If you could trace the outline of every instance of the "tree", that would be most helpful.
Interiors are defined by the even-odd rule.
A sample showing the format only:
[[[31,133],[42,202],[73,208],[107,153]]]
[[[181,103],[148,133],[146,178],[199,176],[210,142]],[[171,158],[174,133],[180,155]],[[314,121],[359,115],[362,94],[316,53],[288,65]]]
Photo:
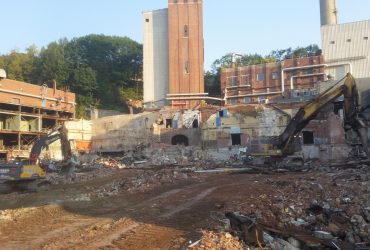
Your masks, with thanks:
[[[38,76],[36,80],[40,83],[48,83],[54,80],[57,80],[58,87],[62,87],[66,85],[68,77],[69,71],[68,73],[67,63],[65,59],[65,48],[68,43],[68,39],[61,39],[57,42],[50,42],[46,48],[42,48],[37,62],[38,63],[34,72]]]
[[[111,108],[121,110],[127,109],[125,102],[122,102],[122,96],[126,96],[124,92],[131,93],[130,88],[136,88],[136,80],[142,77],[142,45],[126,37],[122,37],[98,35],[88,35],[88,36],[72,39],[66,49],[66,56],[68,63],[68,67],[70,72],[76,71],[73,69],[84,69],[88,68],[95,72],[95,83],[87,86],[82,90],[81,81],[77,81],[76,75],[81,73],[76,72],[69,78],[69,82],[71,89],[79,92],[90,91],[93,97],[100,100],[100,106],[104,108]],[[88,72],[84,71],[85,77]]]
[[[205,84],[205,92],[209,94],[209,96],[215,96],[213,97],[219,96],[221,95],[220,84],[220,80],[219,82],[220,76],[220,70],[215,71],[217,72],[211,71],[206,71],[204,76]]]
[[[276,58],[277,61],[281,61],[287,58],[294,57],[301,57],[313,55],[317,53],[320,49],[319,49],[318,45],[312,44],[305,47],[297,47],[297,48],[293,50],[291,47],[286,49],[272,51],[269,55],[269,57]]]

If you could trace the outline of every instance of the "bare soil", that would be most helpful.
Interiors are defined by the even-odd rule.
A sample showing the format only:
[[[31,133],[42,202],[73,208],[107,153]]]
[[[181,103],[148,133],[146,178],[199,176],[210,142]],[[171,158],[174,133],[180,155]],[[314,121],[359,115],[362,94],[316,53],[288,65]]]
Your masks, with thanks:
[[[14,193],[0,196],[0,235],[1,249],[186,249],[190,242],[194,242],[200,239],[203,230],[218,230],[224,226],[216,216],[228,211],[262,211],[266,209],[274,212],[275,204],[280,204],[285,212],[289,204],[299,207],[300,195],[309,203],[314,199],[321,199],[324,191],[311,183],[320,183],[321,188],[327,191],[331,184],[332,175],[314,172],[308,173],[262,174],[200,174],[158,185],[147,186],[145,190],[129,191],[121,190],[113,195],[101,196],[91,195],[96,190],[111,183],[132,178],[142,173],[135,170],[122,169],[104,177],[77,183],[52,185],[49,189],[33,193]],[[339,195],[341,187],[348,193],[347,187],[338,185],[332,199]],[[299,183],[307,184],[307,191],[303,187]],[[278,218],[269,218],[272,222]],[[288,209],[294,210],[293,206]]]

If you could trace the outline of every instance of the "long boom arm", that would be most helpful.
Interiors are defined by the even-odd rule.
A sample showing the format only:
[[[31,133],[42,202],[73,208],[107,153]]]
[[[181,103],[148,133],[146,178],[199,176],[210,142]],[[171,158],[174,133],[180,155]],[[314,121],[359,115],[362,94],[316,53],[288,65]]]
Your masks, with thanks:
[[[358,134],[360,136],[363,147],[369,158],[370,158],[370,153],[367,147],[367,138],[364,137],[366,132],[364,128],[365,125],[359,116],[358,94],[355,81],[352,75],[348,73],[346,77],[340,80],[333,86],[299,109],[295,116],[291,120],[282,134],[278,138],[274,145],[281,149],[282,149],[283,155],[287,148],[287,147],[295,135],[301,131],[310,121],[314,119],[319,112],[327,105],[342,95],[344,95],[344,122],[346,127],[354,129]],[[337,87],[335,86],[343,81],[345,78],[344,84]]]
[[[34,144],[31,150],[30,155],[30,164],[36,164],[39,157],[41,153],[41,151],[54,142],[58,140],[62,141],[61,142],[62,154],[65,159],[69,159],[72,155],[71,147],[67,138],[66,132],[64,126],[60,126],[54,129],[53,130],[53,131],[37,140]]]

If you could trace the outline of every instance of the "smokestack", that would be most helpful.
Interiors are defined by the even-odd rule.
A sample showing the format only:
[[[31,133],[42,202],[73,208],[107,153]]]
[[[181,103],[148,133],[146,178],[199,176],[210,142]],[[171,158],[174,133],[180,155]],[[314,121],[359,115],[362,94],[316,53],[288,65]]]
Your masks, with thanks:
[[[328,25],[333,25],[337,24],[337,15],[336,0],[320,0],[320,12],[321,22],[321,26]]]

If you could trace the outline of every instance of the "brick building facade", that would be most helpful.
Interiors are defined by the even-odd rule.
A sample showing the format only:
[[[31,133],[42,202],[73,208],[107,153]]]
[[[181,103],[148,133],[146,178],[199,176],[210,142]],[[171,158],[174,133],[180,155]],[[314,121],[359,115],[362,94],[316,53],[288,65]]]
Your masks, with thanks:
[[[281,62],[261,64],[242,67],[223,68],[221,72],[221,90],[226,100],[226,104],[260,103],[269,100],[280,98],[285,98],[317,94],[314,89],[316,83],[320,81],[324,80],[324,61],[321,55],[316,56],[296,58],[287,59]]]

